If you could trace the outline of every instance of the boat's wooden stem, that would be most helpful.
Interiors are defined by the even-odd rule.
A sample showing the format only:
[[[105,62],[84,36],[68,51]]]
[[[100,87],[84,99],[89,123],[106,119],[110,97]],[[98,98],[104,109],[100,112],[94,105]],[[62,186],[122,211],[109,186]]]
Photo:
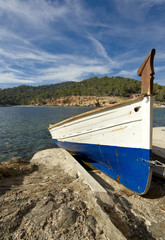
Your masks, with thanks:
[[[153,87],[154,73],[155,75],[154,68],[154,57],[156,50],[154,49],[152,49],[137,72],[137,75],[140,76],[141,76],[142,82],[141,90],[141,94],[146,95],[152,95],[153,93]]]

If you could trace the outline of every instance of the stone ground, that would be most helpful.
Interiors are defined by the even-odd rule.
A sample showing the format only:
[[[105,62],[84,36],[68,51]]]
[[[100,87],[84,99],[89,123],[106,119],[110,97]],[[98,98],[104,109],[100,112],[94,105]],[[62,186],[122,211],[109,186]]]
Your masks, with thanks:
[[[27,163],[20,159],[15,159],[6,163],[0,163],[0,239],[8,240],[21,239],[37,239],[41,240],[54,239],[88,240],[131,239],[149,239],[147,240],[157,239],[161,240],[165,239],[165,181],[155,177],[152,182],[151,188],[146,196],[139,196],[130,191],[108,177],[100,171],[91,171],[90,174],[107,190],[109,198],[104,200],[104,196],[95,195],[81,177],[72,169],[66,172],[64,165],[54,164],[50,164],[49,160],[53,152],[60,158],[59,149],[53,149],[42,151],[37,155],[37,159],[41,159],[42,164],[38,164],[37,160]],[[47,159],[44,163],[43,159]]]
[[[153,175],[151,186],[147,194],[143,196],[137,195],[128,189],[111,179],[102,172],[97,170],[98,171],[92,171],[91,174],[108,192],[110,196],[114,201],[114,208],[110,207],[110,217],[115,226],[125,235],[127,239],[154,239],[165,240],[165,181]],[[116,219],[113,218],[113,214],[116,215]],[[109,205],[106,210],[108,213],[109,209]]]
[[[80,195],[82,191],[86,192],[87,185],[79,186],[81,182],[77,182],[75,178],[71,177],[67,174],[58,166],[53,167],[48,169],[44,166],[40,166],[40,167],[27,176],[17,176],[13,178],[1,179],[1,192],[0,203],[1,207],[0,220],[0,239],[106,239],[101,229],[97,226],[97,222],[91,213],[86,202],[81,199]]]

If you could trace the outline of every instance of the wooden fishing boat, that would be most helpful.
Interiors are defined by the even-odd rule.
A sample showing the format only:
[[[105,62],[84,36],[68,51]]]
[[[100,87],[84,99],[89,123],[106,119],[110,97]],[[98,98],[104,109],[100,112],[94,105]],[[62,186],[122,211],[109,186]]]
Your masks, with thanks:
[[[152,169],[150,164],[152,151],[152,134],[153,112],[153,89],[154,69],[153,64],[155,52],[155,49],[152,49],[140,68],[137,73],[142,79],[141,95],[134,99],[127,100],[113,105],[96,109],[73,117],[53,125],[50,125],[49,130],[53,139],[58,146],[82,156],[91,164],[122,184],[128,188],[140,194],[145,194],[148,190],[150,185],[152,174]]]

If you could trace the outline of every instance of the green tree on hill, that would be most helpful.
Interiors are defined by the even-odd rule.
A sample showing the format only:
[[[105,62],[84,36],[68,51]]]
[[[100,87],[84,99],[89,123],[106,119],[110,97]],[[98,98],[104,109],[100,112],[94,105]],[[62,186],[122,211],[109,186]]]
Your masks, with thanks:
[[[129,97],[133,94],[139,94],[141,90],[141,82],[133,79],[121,77],[120,76],[114,77],[109,77],[105,76],[100,78],[96,77],[89,78],[79,82],[65,82],[56,84],[44,85],[36,87],[23,85],[17,87],[5,89],[0,89],[0,106],[11,105],[20,105],[33,104],[37,102],[43,102],[47,99],[49,99],[70,96],[112,96]],[[165,102],[165,87],[158,84],[154,84],[154,93],[156,101]]]

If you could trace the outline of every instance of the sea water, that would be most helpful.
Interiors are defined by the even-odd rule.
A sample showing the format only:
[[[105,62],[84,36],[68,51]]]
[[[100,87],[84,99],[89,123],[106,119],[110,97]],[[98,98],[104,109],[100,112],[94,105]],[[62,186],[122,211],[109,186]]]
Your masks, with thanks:
[[[38,151],[43,149],[52,148],[56,146],[51,138],[48,128],[50,123],[56,123],[63,120],[81,113],[82,113],[90,110],[94,108],[80,107],[0,107],[0,161],[6,160],[15,156],[20,156],[25,159],[29,159]],[[165,126],[165,108],[160,109],[154,109],[154,127],[159,126]]]
[[[80,107],[0,107],[0,161],[6,160],[15,156],[20,156],[25,159],[29,159],[38,151],[44,149],[51,148],[56,146],[52,139],[48,129],[50,123],[56,123],[65,119],[90,110],[94,108]]]

